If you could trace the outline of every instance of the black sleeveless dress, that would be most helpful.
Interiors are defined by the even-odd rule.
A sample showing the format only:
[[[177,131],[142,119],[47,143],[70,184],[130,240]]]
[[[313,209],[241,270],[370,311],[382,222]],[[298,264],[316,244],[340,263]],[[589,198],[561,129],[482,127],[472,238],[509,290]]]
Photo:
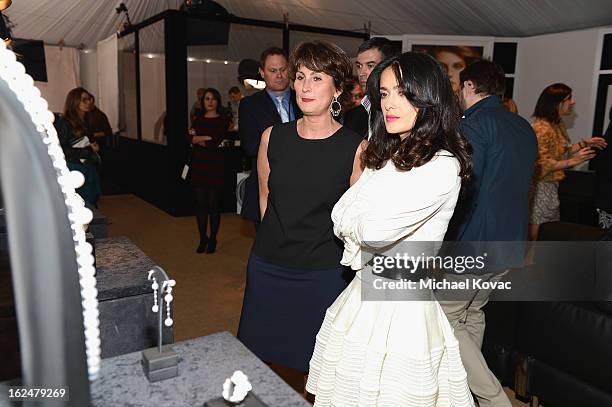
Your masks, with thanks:
[[[355,154],[363,138],[343,126],[328,138],[312,140],[299,137],[295,121],[273,126],[268,146],[268,159],[270,167],[268,204],[249,259],[246,288],[238,333],[238,338],[263,361],[287,366],[306,372],[314,347],[316,335],[325,316],[325,312],[350,281],[352,272],[339,265],[344,245],[334,236],[331,214],[334,205],[349,187]]]

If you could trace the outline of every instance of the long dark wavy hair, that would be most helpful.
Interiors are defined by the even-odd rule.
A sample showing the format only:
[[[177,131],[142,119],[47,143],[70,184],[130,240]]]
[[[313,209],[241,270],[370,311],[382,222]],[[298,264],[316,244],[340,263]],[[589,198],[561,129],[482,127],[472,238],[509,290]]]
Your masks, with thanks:
[[[71,90],[67,95],[64,108],[64,117],[69,123],[76,137],[79,138],[87,135],[87,127],[85,121],[81,117],[79,113],[80,112],[79,107],[81,102],[81,98],[83,94],[90,96],[90,93],[85,89],[81,87],[78,87]]]
[[[468,181],[472,172],[471,149],[460,130],[461,109],[453,92],[451,84],[444,70],[434,58],[424,53],[408,52],[381,62],[373,71],[368,80],[368,96],[371,102],[371,112],[370,123],[372,134],[369,144],[362,157],[362,161],[365,167],[373,169],[381,169],[389,159],[398,169],[407,171],[425,164],[430,161],[439,150],[445,149],[458,160],[460,165],[460,176],[464,183]],[[391,134],[387,132],[384,121],[384,114],[381,109],[380,78],[383,71],[388,68],[392,69],[401,91],[408,101],[418,110],[414,126],[407,137],[401,140],[399,134]]]

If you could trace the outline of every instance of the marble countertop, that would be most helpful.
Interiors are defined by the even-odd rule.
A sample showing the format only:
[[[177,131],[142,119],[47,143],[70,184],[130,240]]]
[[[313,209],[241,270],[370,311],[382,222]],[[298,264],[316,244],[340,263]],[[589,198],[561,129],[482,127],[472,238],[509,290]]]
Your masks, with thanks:
[[[96,239],[96,257],[98,300],[102,301],[110,299],[127,297],[152,292],[151,285],[147,280],[147,272],[156,265],[148,256],[126,237],[113,237],[105,239]]]
[[[179,377],[150,384],[144,375],[141,363],[141,352],[136,352],[103,360],[99,378],[91,384],[92,404],[97,407],[124,406],[162,406],[166,407],[179,406],[203,406],[204,402],[221,395],[223,381],[236,370],[242,370],[249,378],[253,385],[253,392],[270,407],[304,407],[311,406],[304,399],[228,332],[223,332],[173,344],[173,348],[179,355]]]
[[[172,346],[179,356],[179,376],[159,382],[151,383],[145,377],[141,364],[141,351],[102,360],[100,375],[90,386],[92,405],[96,407],[115,407],[119,406],[142,407],[202,407],[206,401],[220,396],[224,380],[236,370],[242,370],[249,378],[253,386],[253,393],[269,407],[311,407],[310,403],[305,400],[227,331],[176,343]],[[7,399],[7,386],[17,384],[10,382],[0,383],[0,407],[22,405],[18,403],[9,403]]]

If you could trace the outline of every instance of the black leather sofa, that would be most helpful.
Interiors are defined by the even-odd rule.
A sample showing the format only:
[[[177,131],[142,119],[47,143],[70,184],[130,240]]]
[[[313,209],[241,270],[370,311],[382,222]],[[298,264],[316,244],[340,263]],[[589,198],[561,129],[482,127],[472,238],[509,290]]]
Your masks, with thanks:
[[[531,406],[560,407],[612,407],[612,302],[490,302],[485,309],[487,324],[483,346],[483,353],[491,369],[504,385],[514,389],[518,399],[530,402]],[[539,240],[552,241],[595,241],[612,237],[598,228],[593,196],[594,188],[594,173],[569,172],[568,176],[560,186],[561,221],[541,225]],[[585,261],[584,267],[592,267],[593,262]]]

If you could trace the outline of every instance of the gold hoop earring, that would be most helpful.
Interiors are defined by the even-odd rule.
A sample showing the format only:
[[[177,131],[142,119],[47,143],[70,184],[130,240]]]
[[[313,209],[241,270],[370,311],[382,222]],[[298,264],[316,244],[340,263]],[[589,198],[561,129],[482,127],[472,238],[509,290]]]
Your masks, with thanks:
[[[329,109],[333,117],[337,117],[340,115],[342,107],[339,101],[337,96],[334,96],[334,97],[333,101],[332,101]]]

